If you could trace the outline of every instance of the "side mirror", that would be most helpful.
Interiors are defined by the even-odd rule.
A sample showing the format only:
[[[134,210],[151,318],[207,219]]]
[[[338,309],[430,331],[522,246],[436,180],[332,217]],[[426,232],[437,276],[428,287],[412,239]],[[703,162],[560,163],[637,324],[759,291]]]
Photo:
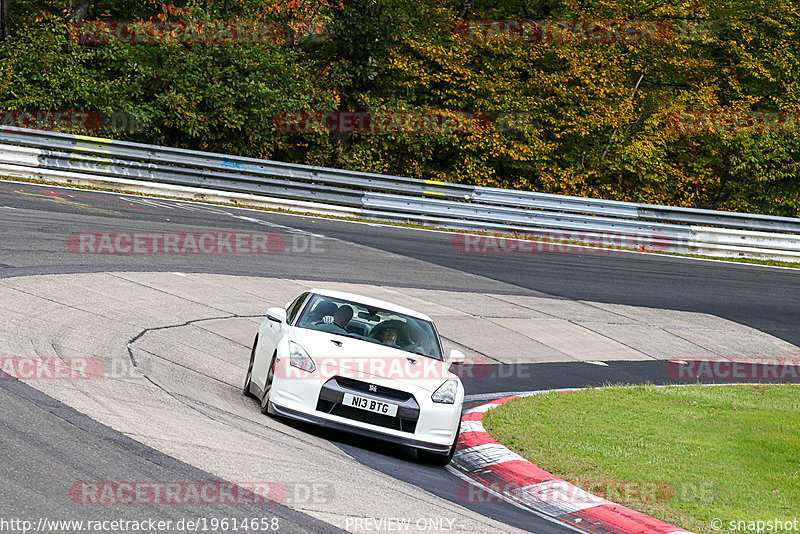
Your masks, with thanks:
[[[466,358],[464,354],[458,350],[454,349],[450,351],[448,358],[448,364],[460,364],[464,363]]]
[[[286,310],[278,307],[268,308],[266,316],[268,320],[281,324],[286,322]]]

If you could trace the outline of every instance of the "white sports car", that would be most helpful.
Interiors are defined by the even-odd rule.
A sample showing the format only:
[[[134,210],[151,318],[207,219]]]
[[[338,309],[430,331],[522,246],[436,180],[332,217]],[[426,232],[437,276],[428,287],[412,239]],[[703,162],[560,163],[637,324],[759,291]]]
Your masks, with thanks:
[[[262,412],[414,447],[422,461],[445,466],[452,458],[458,438],[465,389],[457,375],[448,372],[450,364],[464,362],[464,355],[455,349],[445,358],[437,331],[431,319],[424,314],[379,300],[342,292],[313,290],[302,294],[284,308],[270,308],[254,341],[243,393],[260,400]]]

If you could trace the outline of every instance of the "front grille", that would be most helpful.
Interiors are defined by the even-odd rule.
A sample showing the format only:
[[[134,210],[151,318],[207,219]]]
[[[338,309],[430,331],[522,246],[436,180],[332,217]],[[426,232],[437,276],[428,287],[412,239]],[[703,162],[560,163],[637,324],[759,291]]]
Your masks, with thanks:
[[[360,391],[371,394],[406,401],[414,397],[413,395],[407,392],[402,391],[382,386],[377,387],[377,392],[370,391],[369,386],[371,385],[365,382],[337,376],[335,379],[338,383],[345,388]]]
[[[322,412],[381,427],[414,434],[419,416],[419,406],[412,394],[380,386],[377,392],[369,391],[369,384],[361,381],[339,377],[334,377],[324,384],[321,390],[316,409]],[[395,404],[399,404],[396,418],[341,404],[345,391],[373,398],[380,397],[393,400]]]

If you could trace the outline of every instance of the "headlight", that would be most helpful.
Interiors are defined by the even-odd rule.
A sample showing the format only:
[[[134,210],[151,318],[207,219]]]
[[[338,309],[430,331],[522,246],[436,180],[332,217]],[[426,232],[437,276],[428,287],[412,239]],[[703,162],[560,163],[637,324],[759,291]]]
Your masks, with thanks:
[[[458,388],[458,382],[455,380],[447,380],[435,391],[431,397],[432,401],[436,403],[441,403],[454,404],[456,395]]]
[[[313,361],[306,352],[300,345],[290,341],[289,346],[290,365],[308,372],[313,373],[316,369],[315,363]]]

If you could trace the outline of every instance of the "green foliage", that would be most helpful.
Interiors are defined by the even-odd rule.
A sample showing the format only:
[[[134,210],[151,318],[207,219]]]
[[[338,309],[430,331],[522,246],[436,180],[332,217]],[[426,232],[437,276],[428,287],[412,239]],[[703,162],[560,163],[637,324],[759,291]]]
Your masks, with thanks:
[[[686,113],[717,115],[748,112],[796,112],[800,98],[800,12],[792,0],[713,2],[706,0],[655,5],[637,0],[557,0],[469,2],[462,0],[293,0],[286,2],[251,0],[189,0],[178,5],[132,0],[92,3],[88,18],[103,20],[178,22],[188,26],[222,20],[237,23],[320,25],[328,36],[252,43],[228,41],[82,44],[69,37],[69,13],[55,0],[12,1],[12,36],[0,46],[0,108],[8,110],[73,110],[131,114],[142,127],[103,134],[132,140],[448,181],[647,202],[797,216],[800,212],[798,162],[800,127],[756,130],[675,131],[676,118]],[[591,42],[509,41],[489,31],[481,41],[458,31],[464,20],[618,20],[658,22],[660,41]],[[464,131],[323,132],[296,133],[282,130],[275,119],[283,112],[320,111],[418,112],[438,115],[463,111],[483,118]]]
[[[713,386],[694,385],[663,387],[645,386],[617,386],[566,393],[548,393],[514,400],[488,412],[483,420],[484,427],[497,440],[544,469],[592,493],[694,532],[712,532],[708,527],[714,518],[760,520],[776,519],[792,520],[794,505],[800,498],[796,457],[800,454],[798,384],[776,384],[761,386],[741,385]]]

